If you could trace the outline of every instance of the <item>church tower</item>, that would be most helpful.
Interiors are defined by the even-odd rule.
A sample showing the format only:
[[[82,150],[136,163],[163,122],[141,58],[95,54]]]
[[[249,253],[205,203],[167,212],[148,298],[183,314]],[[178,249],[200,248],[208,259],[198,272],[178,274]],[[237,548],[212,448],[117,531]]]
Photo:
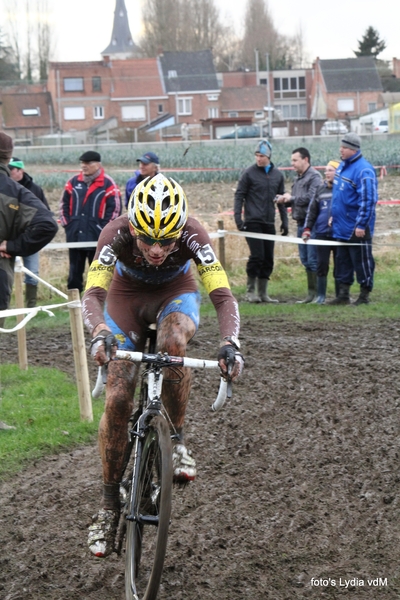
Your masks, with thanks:
[[[102,57],[108,57],[112,60],[122,60],[130,58],[136,58],[141,56],[140,48],[135,44],[132,38],[129,26],[128,18],[124,0],[116,0],[116,6],[114,14],[114,20],[111,41],[105,50],[101,53]]]

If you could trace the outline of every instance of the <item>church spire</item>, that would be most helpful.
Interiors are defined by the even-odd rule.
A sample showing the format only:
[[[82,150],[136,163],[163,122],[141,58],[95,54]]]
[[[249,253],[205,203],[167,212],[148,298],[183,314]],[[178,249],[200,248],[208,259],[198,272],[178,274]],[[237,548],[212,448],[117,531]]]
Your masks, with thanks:
[[[108,56],[112,59],[126,59],[140,56],[141,54],[139,47],[133,41],[130,31],[127,13],[124,0],[116,0],[116,7],[114,13],[114,20],[111,41],[107,47],[101,54],[103,57]]]

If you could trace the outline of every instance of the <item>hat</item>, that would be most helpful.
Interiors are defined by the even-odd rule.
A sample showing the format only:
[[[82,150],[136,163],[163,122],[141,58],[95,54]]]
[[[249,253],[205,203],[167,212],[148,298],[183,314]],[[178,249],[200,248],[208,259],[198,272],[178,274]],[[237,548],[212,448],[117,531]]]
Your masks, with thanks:
[[[141,162],[145,164],[153,163],[158,164],[159,164],[159,159],[157,155],[155,153],[151,152],[146,152],[144,155],[137,159],[136,158],[137,162]]]
[[[101,156],[98,152],[94,151],[88,151],[84,153],[79,157],[79,161],[84,162],[101,162]]]
[[[13,147],[13,142],[12,138],[8,135],[0,131],[0,162],[1,162],[7,165],[12,155]]]
[[[259,153],[264,155],[270,158],[272,153],[272,147],[268,140],[263,139],[258,142],[255,151],[255,153]]]
[[[359,136],[354,133],[350,132],[350,133],[345,134],[341,141],[341,146],[347,148],[357,151],[360,149],[361,145],[361,140]]]
[[[11,168],[25,169],[24,163],[22,160],[16,157],[12,157],[9,162],[8,167]]]
[[[340,163],[339,161],[335,160],[331,160],[328,162],[328,166],[330,166],[336,170]]]

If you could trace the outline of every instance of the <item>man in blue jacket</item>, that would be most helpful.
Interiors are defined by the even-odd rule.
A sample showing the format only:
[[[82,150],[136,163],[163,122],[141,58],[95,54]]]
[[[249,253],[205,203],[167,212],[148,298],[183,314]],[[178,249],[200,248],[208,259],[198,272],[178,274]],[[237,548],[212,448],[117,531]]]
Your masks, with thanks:
[[[360,294],[354,305],[369,304],[369,295],[373,287],[373,280],[375,264],[372,254],[372,239],[376,215],[376,205],[378,197],[377,180],[374,168],[361,154],[361,138],[353,133],[347,133],[341,141],[340,154],[342,161],[336,171],[333,188],[332,205],[332,234],[334,239],[348,243],[343,246],[338,246],[336,258],[336,278],[339,288],[339,295],[329,304],[350,304],[350,288],[354,281],[354,271],[360,287]]]

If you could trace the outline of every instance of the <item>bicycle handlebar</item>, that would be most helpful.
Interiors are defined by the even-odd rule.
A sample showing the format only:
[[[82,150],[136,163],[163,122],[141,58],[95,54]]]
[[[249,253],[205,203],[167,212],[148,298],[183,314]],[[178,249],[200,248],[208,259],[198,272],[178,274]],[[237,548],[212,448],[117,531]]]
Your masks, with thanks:
[[[170,356],[166,354],[150,354],[139,352],[133,352],[121,350],[117,350],[113,359],[125,360],[137,363],[144,362],[157,365],[162,367],[177,366],[205,369],[210,368],[219,368],[219,361],[198,359],[187,357],[180,357]],[[224,404],[227,398],[231,396],[231,382],[226,380],[221,377],[220,385],[217,397],[211,407],[213,411],[219,410]],[[92,396],[97,399],[103,391],[107,378],[107,366],[103,366],[98,368],[98,374],[95,386],[92,391]]]

